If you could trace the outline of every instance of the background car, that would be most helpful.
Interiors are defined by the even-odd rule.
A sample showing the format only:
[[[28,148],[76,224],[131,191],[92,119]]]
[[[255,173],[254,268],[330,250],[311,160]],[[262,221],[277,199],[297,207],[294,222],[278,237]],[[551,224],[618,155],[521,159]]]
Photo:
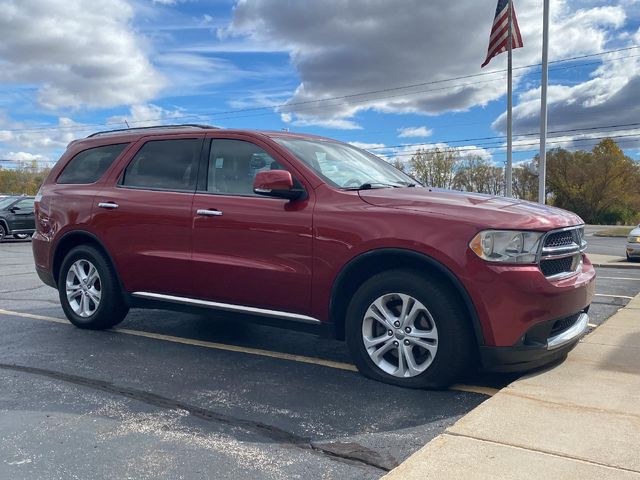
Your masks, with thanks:
[[[29,238],[35,232],[34,197],[19,196],[0,198],[0,241],[9,236],[19,239]]]
[[[626,256],[628,261],[640,261],[640,224],[638,227],[632,230],[629,234],[627,238],[626,251]]]

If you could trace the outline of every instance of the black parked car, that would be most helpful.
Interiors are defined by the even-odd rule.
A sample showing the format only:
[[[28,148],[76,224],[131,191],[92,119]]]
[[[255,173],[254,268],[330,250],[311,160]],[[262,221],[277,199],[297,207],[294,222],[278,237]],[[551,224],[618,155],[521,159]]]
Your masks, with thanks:
[[[0,198],[0,241],[11,234],[14,238],[23,239],[29,237],[35,232],[34,197],[19,196]]]

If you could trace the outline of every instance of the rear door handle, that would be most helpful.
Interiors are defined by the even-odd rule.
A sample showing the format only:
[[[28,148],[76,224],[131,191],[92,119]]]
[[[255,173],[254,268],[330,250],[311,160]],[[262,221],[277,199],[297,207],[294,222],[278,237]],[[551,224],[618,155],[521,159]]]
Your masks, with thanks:
[[[219,210],[213,209],[198,209],[196,213],[198,214],[196,215],[209,216],[222,216],[223,212]]]
[[[100,202],[99,204],[98,202],[98,207],[108,209],[116,209],[120,206],[117,203],[113,202]]]

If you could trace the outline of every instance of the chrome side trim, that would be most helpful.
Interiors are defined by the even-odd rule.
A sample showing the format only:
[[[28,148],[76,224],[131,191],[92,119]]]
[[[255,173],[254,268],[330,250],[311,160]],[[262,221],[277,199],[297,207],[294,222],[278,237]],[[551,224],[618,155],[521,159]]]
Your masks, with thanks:
[[[254,314],[269,317],[315,324],[322,322],[318,319],[300,314],[240,305],[217,302],[203,300],[162,294],[149,292],[134,292],[130,295],[134,297],[168,302],[202,307],[233,312]]]
[[[556,336],[549,338],[547,345],[547,350],[553,350],[561,347],[581,337],[587,331],[589,316],[585,313],[581,313],[573,326]]]

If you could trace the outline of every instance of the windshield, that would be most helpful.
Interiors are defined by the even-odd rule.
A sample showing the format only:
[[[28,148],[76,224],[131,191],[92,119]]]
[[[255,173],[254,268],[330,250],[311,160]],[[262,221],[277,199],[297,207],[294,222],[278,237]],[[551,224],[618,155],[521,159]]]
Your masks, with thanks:
[[[329,183],[339,188],[374,188],[415,186],[417,182],[385,161],[373,155],[349,145],[331,141],[298,139],[275,137],[275,141],[289,150],[298,158],[304,162]]]
[[[14,197],[6,197],[8,198],[4,198],[0,199],[0,210],[2,210],[6,208],[14,202],[15,202],[16,198]]]

